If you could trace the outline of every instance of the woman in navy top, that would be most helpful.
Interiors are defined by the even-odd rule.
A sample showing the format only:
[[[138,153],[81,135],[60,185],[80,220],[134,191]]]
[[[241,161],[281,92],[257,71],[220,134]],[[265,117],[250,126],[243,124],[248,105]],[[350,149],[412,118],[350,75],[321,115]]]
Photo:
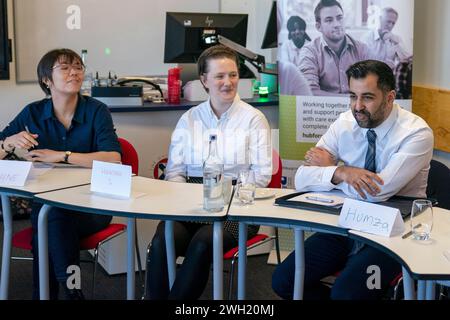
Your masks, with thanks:
[[[37,68],[38,81],[47,98],[27,105],[0,134],[2,154],[11,153],[16,149],[25,149],[24,158],[31,161],[63,162],[91,168],[93,160],[116,162],[121,161],[121,151],[110,113],[105,104],[89,97],[81,96],[79,92],[84,78],[85,67],[79,55],[70,49],[55,49],[45,54],[41,59]],[[66,281],[71,274],[67,274],[67,267],[71,265],[79,265],[79,240],[104,228],[112,221],[110,216],[80,214],[69,210],[53,208],[49,215],[48,222],[50,289],[50,297],[56,300],[60,286],[64,291],[66,298],[74,299],[83,297],[81,290],[67,288]],[[33,298],[39,298],[37,232],[37,219],[41,204],[34,204],[31,216],[33,231],[32,251],[35,258],[33,262]]]

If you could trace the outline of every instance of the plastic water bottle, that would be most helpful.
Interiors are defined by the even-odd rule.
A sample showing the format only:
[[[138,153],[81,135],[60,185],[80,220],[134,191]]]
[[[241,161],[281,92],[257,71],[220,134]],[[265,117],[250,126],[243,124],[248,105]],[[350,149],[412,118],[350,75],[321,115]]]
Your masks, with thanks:
[[[81,88],[81,94],[89,96],[91,95],[91,91],[93,78],[92,72],[89,69],[87,63],[87,55],[88,51],[84,48],[81,55],[82,61],[86,69],[84,76],[84,79]]]
[[[181,68],[177,67],[169,69],[168,74],[168,103],[171,104],[180,104],[181,87],[181,83],[180,76]]]
[[[223,191],[223,176],[224,168],[223,163],[218,156],[217,149],[217,136],[211,134],[209,144],[209,154],[203,165],[203,205],[204,209],[210,212],[217,212],[223,210],[224,206]]]

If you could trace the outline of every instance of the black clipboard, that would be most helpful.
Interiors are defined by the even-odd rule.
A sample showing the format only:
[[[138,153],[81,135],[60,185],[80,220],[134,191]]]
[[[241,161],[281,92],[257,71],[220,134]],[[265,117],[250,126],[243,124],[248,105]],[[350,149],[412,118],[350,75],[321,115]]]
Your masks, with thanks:
[[[277,205],[294,208],[303,209],[322,212],[332,214],[339,215],[343,205],[335,206],[328,206],[317,204],[300,201],[296,201],[288,200],[292,198],[308,192],[297,192],[275,199],[275,204]],[[399,209],[403,219],[404,219],[410,216],[413,201],[420,198],[405,196],[393,196],[388,200],[384,202],[374,203],[380,205]],[[437,200],[430,198],[426,198],[426,200],[430,200],[433,206],[437,205]]]

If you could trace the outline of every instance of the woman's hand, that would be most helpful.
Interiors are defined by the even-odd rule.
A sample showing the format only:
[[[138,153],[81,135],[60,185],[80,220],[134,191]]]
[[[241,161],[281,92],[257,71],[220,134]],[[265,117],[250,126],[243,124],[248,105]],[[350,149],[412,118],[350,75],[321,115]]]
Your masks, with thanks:
[[[38,146],[38,143],[36,139],[38,138],[38,134],[33,134],[26,131],[23,131],[16,134],[6,138],[3,142],[4,146],[6,149],[6,151],[10,151],[15,148],[20,148],[25,149],[27,150],[36,146]]]
[[[44,162],[55,163],[64,161],[65,153],[66,152],[61,151],[57,151],[46,149],[36,149],[38,150],[33,150],[26,153],[24,157],[29,161],[35,161]]]

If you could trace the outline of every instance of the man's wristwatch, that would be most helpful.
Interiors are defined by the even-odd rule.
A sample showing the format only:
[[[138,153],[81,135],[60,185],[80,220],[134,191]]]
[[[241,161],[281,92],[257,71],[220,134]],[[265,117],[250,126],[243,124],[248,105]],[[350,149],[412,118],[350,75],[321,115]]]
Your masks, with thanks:
[[[69,156],[73,153],[70,151],[66,151],[65,154],[64,159],[64,163],[69,163]]]

